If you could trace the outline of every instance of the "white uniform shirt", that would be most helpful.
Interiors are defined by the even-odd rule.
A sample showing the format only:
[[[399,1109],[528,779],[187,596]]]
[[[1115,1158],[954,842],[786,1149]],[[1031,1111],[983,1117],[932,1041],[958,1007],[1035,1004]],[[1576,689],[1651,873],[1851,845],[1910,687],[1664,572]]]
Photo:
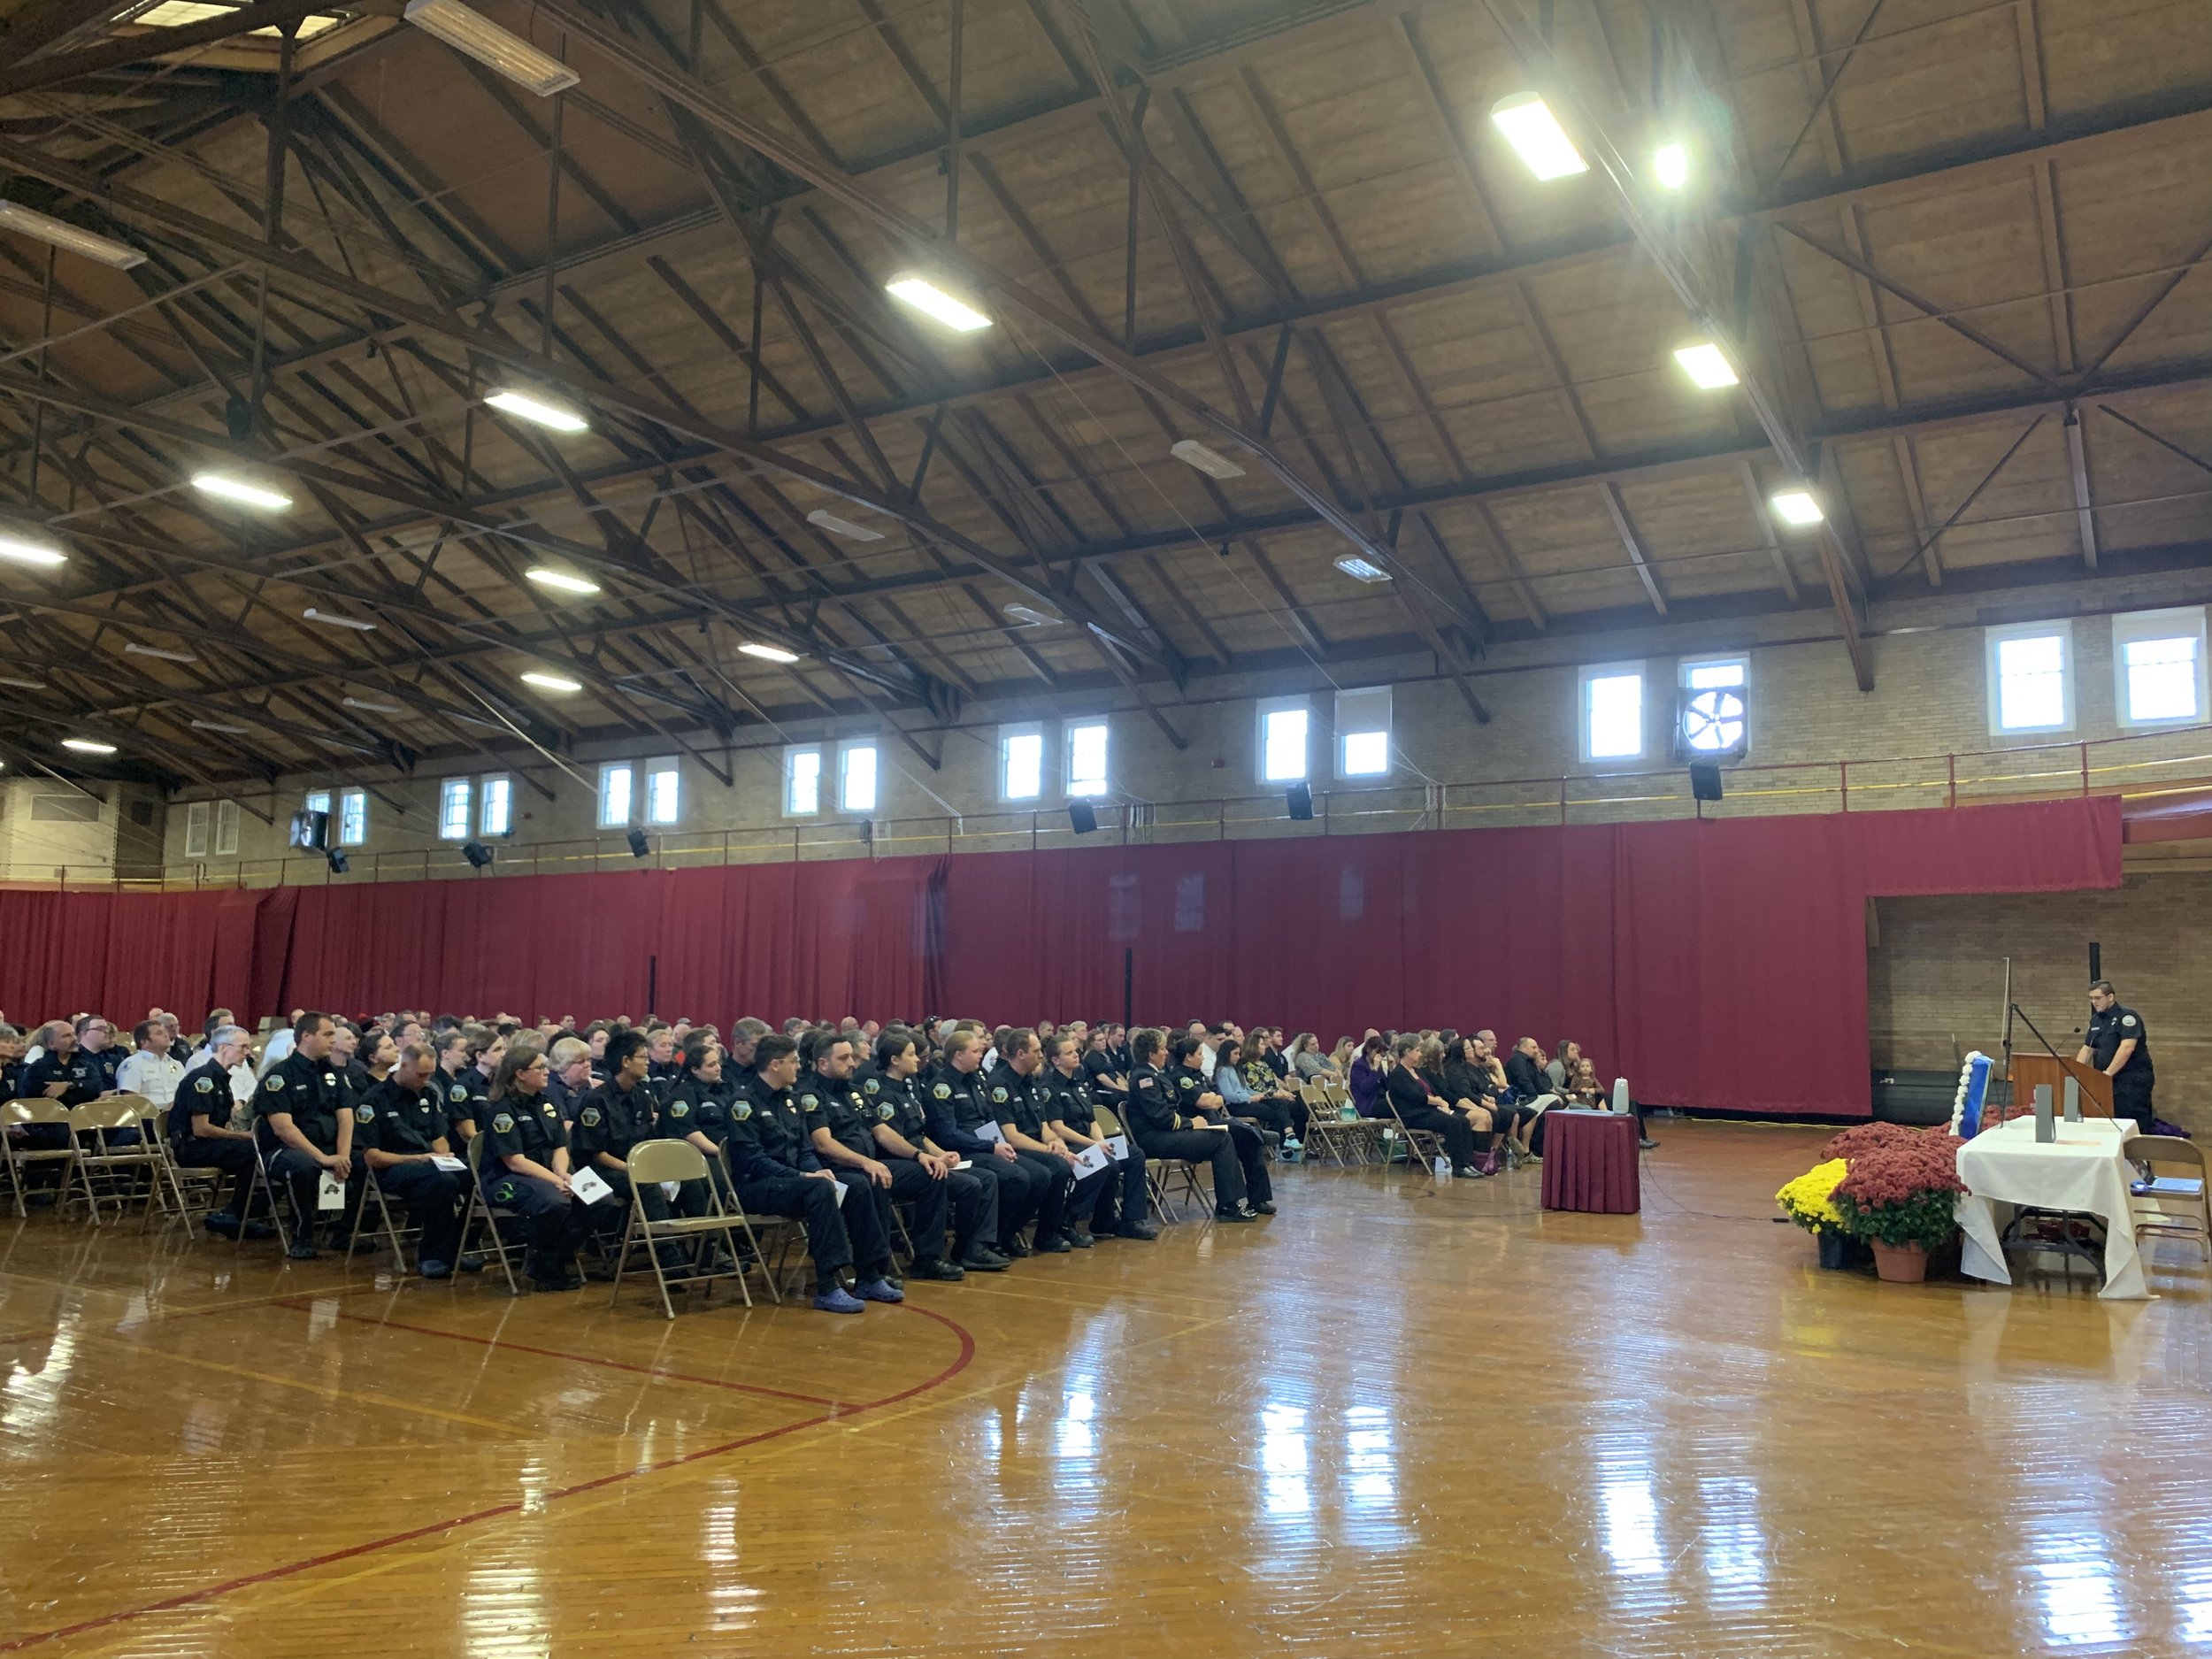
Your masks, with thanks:
[[[138,1050],[127,1056],[117,1071],[116,1086],[119,1090],[141,1096],[157,1108],[171,1104],[186,1070],[184,1064],[164,1054]]]

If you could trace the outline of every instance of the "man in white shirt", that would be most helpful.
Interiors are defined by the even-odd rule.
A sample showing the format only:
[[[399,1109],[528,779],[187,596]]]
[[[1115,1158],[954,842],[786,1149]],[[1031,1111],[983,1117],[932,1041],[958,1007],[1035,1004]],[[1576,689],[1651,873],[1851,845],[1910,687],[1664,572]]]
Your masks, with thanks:
[[[292,1053],[295,1041],[294,1027],[303,1016],[304,1010],[295,1010],[289,1020],[270,1035],[259,1061],[257,1070],[259,1075],[265,1075],[277,1064]]]
[[[165,1022],[150,1018],[137,1025],[133,1032],[136,1049],[120,1063],[114,1080],[119,1090],[142,1097],[157,1109],[172,1104],[186,1067],[169,1054],[171,1033]]]

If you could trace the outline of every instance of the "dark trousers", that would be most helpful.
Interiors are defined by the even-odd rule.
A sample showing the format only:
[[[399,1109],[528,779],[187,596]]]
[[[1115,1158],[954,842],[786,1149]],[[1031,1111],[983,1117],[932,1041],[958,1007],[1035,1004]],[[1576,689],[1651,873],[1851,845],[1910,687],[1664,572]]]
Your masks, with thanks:
[[[1263,1142],[1247,1126],[1233,1125],[1228,1133],[1197,1129],[1149,1133],[1144,1149],[1148,1156],[1212,1165],[1214,1197],[1218,1207],[1234,1208],[1250,1200],[1252,1190],[1247,1181],[1256,1172],[1263,1184],[1265,1180]],[[1249,1160],[1244,1155],[1243,1145],[1247,1139],[1252,1149]]]
[[[870,1187],[887,1240],[892,1230],[892,1205],[902,1203],[912,1205],[910,1233],[916,1262],[941,1259],[944,1251],[950,1188],[948,1180],[935,1178],[915,1159],[885,1160],[894,1177],[889,1189]]]
[[[1147,1186],[1143,1154],[1136,1149],[1132,1141],[1130,1156],[1111,1164],[1089,1223],[1094,1233],[1110,1232],[1121,1225],[1147,1221],[1149,1210],[1149,1193]]]
[[[1433,1106],[1401,1109],[1401,1117],[1409,1131],[1434,1132],[1441,1136],[1454,1171],[1463,1171],[1475,1157],[1474,1132],[1463,1114]]]
[[[779,1216],[800,1221],[807,1233],[809,1254],[814,1262],[819,1287],[826,1291],[838,1284],[837,1271],[854,1263],[855,1248],[832,1184],[811,1176],[769,1176],[746,1183],[736,1189],[741,1209],[749,1214]],[[872,1205],[863,1204],[856,1207],[872,1221]]]
[[[2136,1087],[2116,1079],[2114,1089],[2114,1114],[2116,1119],[2132,1119],[2138,1125],[2139,1133],[2147,1135],[2154,1133],[2154,1115],[2152,1103],[2152,1087]]]
[[[1044,1189],[1042,1173],[1018,1158],[1002,1158],[995,1153],[972,1154],[970,1174],[992,1182],[997,1189],[997,1225],[995,1232],[986,1235],[985,1241],[1003,1248],[1036,1213]]]
[[[424,1263],[435,1262],[451,1265],[457,1256],[463,1220],[463,1207],[470,1178],[466,1171],[449,1171],[427,1162],[395,1164],[375,1173],[379,1187],[388,1200],[396,1200],[419,1230],[419,1259]]]
[[[1018,1162],[1031,1172],[1036,1193],[1035,1232],[1033,1236],[1040,1240],[1057,1234],[1067,1223],[1069,1197],[1073,1183],[1066,1161],[1054,1156],[1018,1149]]]
[[[196,1137],[171,1141],[172,1154],[179,1167],[223,1170],[232,1177],[229,1199],[227,1206],[228,1212],[243,1220],[250,1199],[257,1156],[251,1144],[247,1141]]]
[[[848,1190],[841,1209],[856,1275],[862,1283],[882,1277],[890,1271],[892,1257],[888,1191],[876,1188],[865,1171],[839,1168],[835,1172],[837,1181]]]
[[[342,1208],[325,1214],[319,1210],[320,1179],[326,1170],[311,1156],[288,1146],[280,1146],[267,1159],[271,1185],[288,1187],[300,1239],[310,1239],[314,1226],[323,1219],[337,1220],[357,1212],[361,1194],[357,1184],[365,1179],[365,1165],[356,1159]]]
[[[965,1171],[956,1170],[948,1178],[956,1259],[964,1260],[979,1244],[988,1248],[1001,1236],[1001,1189],[999,1181],[972,1167]]]
[[[507,1171],[491,1176],[487,1195],[492,1204],[510,1210],[523,1218],[528,1251],[525,1270],[534,1277],[553,1277],[565,1273],[586,1233],[586,1205],[561,1193],[550,1181]]]
[[[1118,1186],[1118,1171],[1110,1162],[1107,1167],[1079,1177],[1075,1182],[1068,1199],[1068,1214],[1071,1222],[1084,1225],[1094,1233],[1101,1230],[1100,1212],[1104,1210],[1109,1218],[1102,1225],[1112,1226],[1113,1206],[1106,1201]]]
[[[1311,1113],[1302,1102],[1256,1100],[1239,1103],[1228,1108],[1234,1117],[1256,1122],[1263,1126],[1303,1141]]]

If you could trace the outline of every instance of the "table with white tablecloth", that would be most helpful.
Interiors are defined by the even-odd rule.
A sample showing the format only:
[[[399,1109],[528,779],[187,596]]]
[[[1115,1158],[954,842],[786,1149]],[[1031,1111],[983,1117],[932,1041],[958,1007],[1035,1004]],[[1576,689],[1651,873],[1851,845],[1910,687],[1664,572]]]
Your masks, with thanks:
[[[2024,1208],[2095,1215],[2106,1224],[2104,1298],[2142,1299],[2148,1295],[2135,1238],[2129,1189],[2137,1174],[2124,1148],[2138,1130],[2132,1120],[2098,1118],[2058,1123],[2055,1141],[2039,1143],[2032,1116],[2015,1118],[1967,1141],[1957,1156],[1957,1172],[1969,1191],[1956,1201],[1955,1215],[1962,1232],[1962,1271],[1970,1276],[1999,1283],[2012,1282],[2001,1244],[2002,1230],[2016,1209]]]

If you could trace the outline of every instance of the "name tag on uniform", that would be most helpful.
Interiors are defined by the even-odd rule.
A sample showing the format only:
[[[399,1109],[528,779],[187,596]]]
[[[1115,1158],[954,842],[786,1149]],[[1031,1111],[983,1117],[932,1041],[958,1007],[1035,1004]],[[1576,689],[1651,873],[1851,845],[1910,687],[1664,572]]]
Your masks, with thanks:
[[[318,1210],[324,1211],[342,1210],[345,1199],[345,1184],[326,1171],[320,1175],[318,1192]]]
[[[1107,1138],[1105,1143],[1108,1156],[1117,1161],[1125,1160],[1130,1153],[1126,1135],[1117,1134]]]
[[[1079,1179],[1108,1169],[1111,1161],[1106,1152],[1100,1146],[1085,1147],[1074,1160],[1072,1167]]]
[[[610,1185],[593,1170],[587,1168],[576,1171],[570,1177],[570,1186],[572,1194],[587,1204],[597,1202],[609,1195],[612,1190]]]
[[[433,1155],[434,1166],[439,1170],[453,1172],[465,1172],[468,1167],[465,1162],[461,1158],[446,1155]]]

